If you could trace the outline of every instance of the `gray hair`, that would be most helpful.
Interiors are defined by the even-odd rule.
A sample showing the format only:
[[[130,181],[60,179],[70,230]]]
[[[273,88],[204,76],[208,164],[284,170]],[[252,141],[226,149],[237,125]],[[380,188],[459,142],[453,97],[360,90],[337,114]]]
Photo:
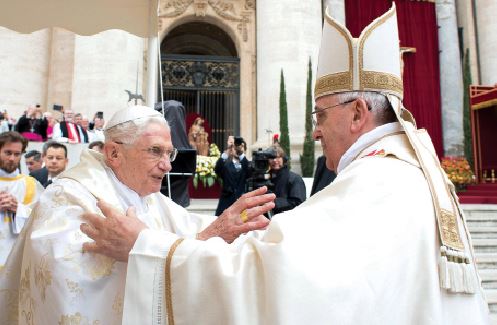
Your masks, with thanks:
[[[170,130],[168,122],[164,118],[160,117],[147,117],[119,124],[112,127],[108,129],[104,130],[105,141],[113,141],[120,142],[128,144],[133,144],[141,135],[147,128],[151,124],[158,124],[164,126],[168,130]]]
[[[397,121],[397,117],[386,96],[382,94],[377,92],[367,91],[356,91],[352,92],[345,92],[337,94],[339,102],[344,102],[360,98],[364,99],[372,113],[374,114],[375,118],[376,125],[381,125]]]

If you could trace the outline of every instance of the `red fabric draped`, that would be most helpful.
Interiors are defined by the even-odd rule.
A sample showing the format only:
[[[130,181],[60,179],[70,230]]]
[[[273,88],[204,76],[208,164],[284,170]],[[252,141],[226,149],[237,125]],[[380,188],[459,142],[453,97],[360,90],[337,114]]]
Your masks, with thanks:
[[[430,2],[423,2],[407,0],[396,0],[400,43],[404,47],[412,47],[416,49],[416,53],[408,53],[404,55],[404,104],[413,114],[419,127],[426,128],[432,138],[435,149],[439,156],[443,156],[443,146],[441,112],[440,77],[439,61],[438,28],[436,22],[435,4]],[[345,2],[347,27],[354,37],[358,37],[361,31],[373,20],[387,11],[391,6],[392,0],[348,0]]]

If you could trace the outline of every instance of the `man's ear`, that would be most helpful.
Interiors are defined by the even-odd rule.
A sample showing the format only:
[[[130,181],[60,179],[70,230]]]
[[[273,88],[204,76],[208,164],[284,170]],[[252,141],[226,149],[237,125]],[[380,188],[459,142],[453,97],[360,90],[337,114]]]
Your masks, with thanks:
[[[120,160],[119,158],[121,154],[120,151],[120,145],[114,142],[106,142],[104,145],[103,152],[105,159],[110,166],[111,167],[116,167],[120,164]]]
[[[353,118],[351,123],[350,130],[353,133],[362,133],[368,122],[372,118],[371,113],[366,102],[363,98],[357,98],[352,104],[351,102],[353,113]]]

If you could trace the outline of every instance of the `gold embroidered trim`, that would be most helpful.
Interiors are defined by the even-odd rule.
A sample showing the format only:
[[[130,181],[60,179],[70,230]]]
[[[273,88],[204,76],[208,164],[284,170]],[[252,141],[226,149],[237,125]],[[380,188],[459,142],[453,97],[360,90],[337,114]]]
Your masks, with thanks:
[[[378,74],[389,75],[386,73],[382,73],[370,71],[363,71],[364,60],[363,53],[364,48],[364,44],[367,39],[375,29],[384,23],[388,19],[393,16],[397,12],[394,10],[392,10],[384,16],[376,20],[373,24],[363,31],[364,34],[361,33],[358,49],[359,77],[359,86],[360,90],[366,90],[366,88],[373,89],[380,89],[391,90],[399,93],[402,98],[403,92],[403,86],[402,81],[395,76],[392,76],[399,81],[397,82],[392,81],[392,85],[396,85],[394,88],[386,87],[386,85],[381,83],[378,84],[374,83],[378,77],[381,81],[384,81],[384,77],[379,78],[380,77],[373,76],[373,77],[369,74]],[[366,81],[367,87],[365,84]]]
[[[315,96],[319,97],[325,94],[344,91],[350,91],[352,86],[351,72],[340,72],[342,73],[337,73],[324,76],[318,79],[315,86]]]
[[[345,72],[341,72],[335,73],[321,77],[317,79],[314,93],[316,98],[337,92],[344,91],[353,90],[353,50],[351,37],[347,30],[344,30],[343,26],[339,25],[332,18],[325,14],[326,21],[338,31],[343,37],[347,43],[348,48],[349,60],[349,70]]]
[[[376,89],[392,90],[397,93],[403,94],[403,85],[401,80],[396,76],[392,74],[382,72],[370,71],[361,71],[360,78],[361,90]]]
[[[449,247],[458,249],[462,251],[464,250],[464,246],[460,238],[456,216],[455,214],[445,209],[441,209],[440,212],[439,226],[441,238],[443,244]]]
[[[183,242],[184,238],[180,238],[173,243],[166,258],[165,267],[165,300],[166,298],[165,304],[168,320],[168,325],[174,325],[174,320],[172,300],[172,291],[171,268],[171,264],[174,253],[178,246]]]

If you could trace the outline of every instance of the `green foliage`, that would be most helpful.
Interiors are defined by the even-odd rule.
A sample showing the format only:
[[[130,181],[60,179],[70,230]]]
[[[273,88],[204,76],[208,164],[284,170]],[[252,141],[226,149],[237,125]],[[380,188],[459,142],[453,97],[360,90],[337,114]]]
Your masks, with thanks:
[[[472,143],[472,139],[470,120],[470,107],[469,88],[472,82],[472,80],[469,59],[469,49],[466,49],[464,56],[463,71],[463,82],[464,94],[463,119],[464,141],[464,153],[467,160],[470,166],[473,166]]]
[[[312,109],[312,64],[311,59],[309,56],[308,73],[307,80],[306,99],[305,122],[305,135],[303,147],[303,153],[300,157],[301,166],[302,172],[302,177],[312,177],[314,169],[315,161],[315,147],[314,140],[312,137],[312,119],[311,115]]]
[[[280,123],[279,128],[280,126],[280,136],[279,143],[285,152],[290,159],[290,141],[289,137],[288,116],[287,104],[285,84],[283,70],[281,70],[280,87],[279,107]]]

